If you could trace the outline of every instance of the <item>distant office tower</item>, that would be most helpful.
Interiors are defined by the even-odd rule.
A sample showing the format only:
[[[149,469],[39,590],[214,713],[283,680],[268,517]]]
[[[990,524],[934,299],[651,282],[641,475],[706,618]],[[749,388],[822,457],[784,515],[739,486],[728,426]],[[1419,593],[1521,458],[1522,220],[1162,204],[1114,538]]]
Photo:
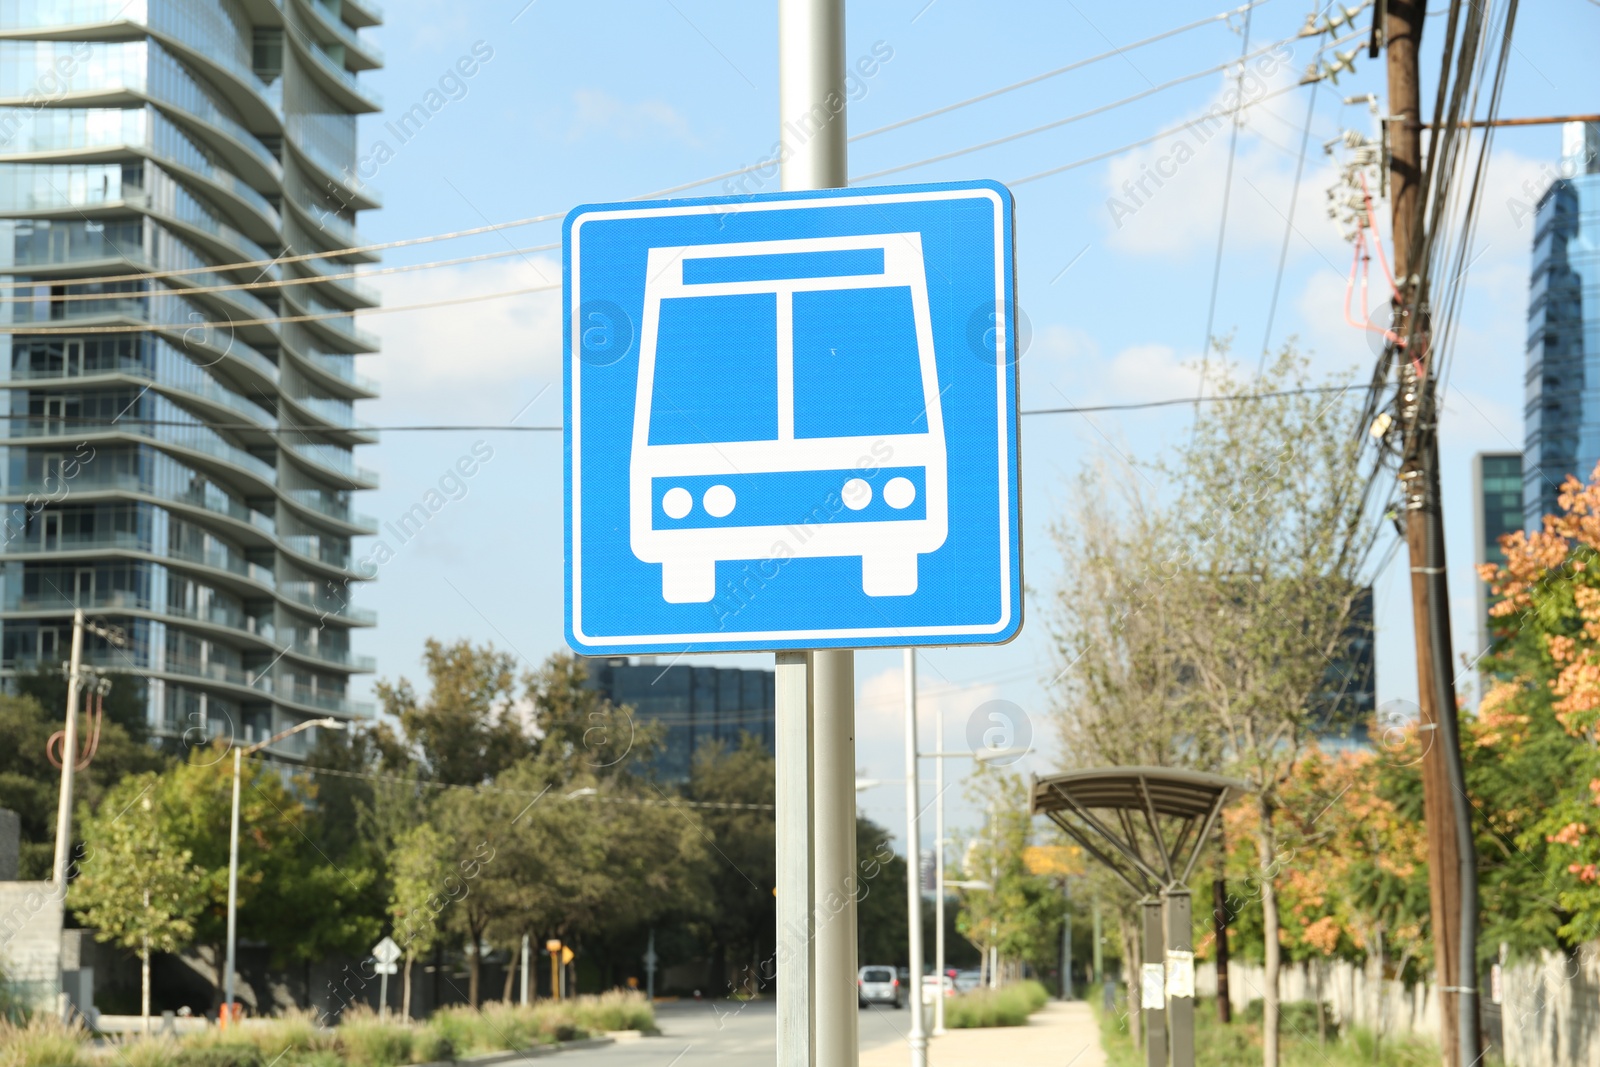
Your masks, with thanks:
[[[1331,748],[1362,747],[1370,743],[1369,725],[1376,710],[1376,666],[1374,646],[1374,603],[1372,586],[1359,589],[1343,639],[1343,649],[1330,661],[1324,674],[1323,689],[1311,697],[1308,709],[1308,721],[1313,732],[1324,746]]]
[[[1475,528],[1475,564],[1503,564],[1506,558],[1498,543],[1501,536],[1524,528],[1523,499],[1523,458],[1521,453],[1478,453],[1473,460],[1473,489]],[[1488,583],[1476,580],[1478,633],[1477,648],[1469,651],[1474,657],[1488,649],[1492,636],[1488,610],[1492,602]]]
[[[687,782],[694,755],[706,742],[721,741],[730,749],[741,744],[744,733],[756,738],[770,754],[774,747],[774,671],[657,664],[651,657],[634,659],[616,657],[583,659],[588,675],[586,685],[601,692],[612,704],[630,706],[637,722],[656,724],[663,728],[665,745],[650,765],[664,781]]]
[[[1536,209],[1528,326],[1522,520],[1528,530],[1540,529],[1544,515],[1556,512],[1558,488],[1569,474],[1587,480],[1600,462],[1600,127],[1593,123],[1564,124],[1561,174],[1544,194]]]
[[[351,651],[351,631],[376,619],[349,604],[352,535],[375,532],[375,523],[351,511],[352,491],[376,486],[376,476],[352,462],[352,447],[375,439],[352,415],[352,401],[376,395],[352,359],[377,347],[350,312],[376,304],[376,294],[350,277],[363,252],[294,261],[291,257],[361,245],[355,214],[378,203],[355,177],[356,116],[381,106],[357,73],[380,65],[379,50],[359,31],[380,21],[373,0],[0,0],[0,310],[10,405],[0,473],[6,520],[0,556],[0,626],[5,677],[66,659],[74,605],[126,632],[124,650],[91,636],[86,660],[143,688],[152,732],[165,743],[228,732],[251,741],[310,717],[370,715],[346,694],[351,675],[373,667]],[[303,733],[282,754],[304,752]]]

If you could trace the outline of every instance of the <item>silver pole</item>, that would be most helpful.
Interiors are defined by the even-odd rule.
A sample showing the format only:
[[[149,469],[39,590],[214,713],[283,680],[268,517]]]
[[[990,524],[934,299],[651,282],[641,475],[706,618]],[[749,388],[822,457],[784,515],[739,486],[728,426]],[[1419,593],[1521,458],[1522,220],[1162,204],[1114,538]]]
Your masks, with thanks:
[[[776,866],[777,947],[776,951],[778,1067],[815,1067],[812,993],[814,970],[812,860],[813,856],[811,674],[808,652],[781,652],[776,655],[775,686],[776,810],[777,851]],[[654,969],[648,971],[653,985]]]
[[[224,1016],[231,1024],[235,990],[236,946],[236,924],[241,765],[242,750],[236,745],[233,751],[234,759],[232,793],[227,909]]]
[[[936,970],[938,977],[932,1034],[935,1038],[945,1034],[945,994],[943,984],[946,971],[945,952],[945,836],[944,813],[944,748],[942,722],[942,710],[936,702],[934,714],[936,733],[936,751],[941,754],[935,759],[935,780],[936,792],[935,815],[935,946]]]
[[[520,1004],[526,1008],[530,1003],[530,962],[529,958],[531,949],[530,936],[525,933],[522,937],[520,967]]]
[[[819,920],[816,934],[815,991],[817,1067],[856,1067],[858,1054],[857,923],[856,906],[859,887],[856,865],[854,697],[853,651],[816,651],[812,653],[815,760],[813,764],[815,816],[814,894]]]
[[[905,740],[908,814],[907,849],[907,871],[909,946],[909,992],[911,1011],[911,1028],[908,1037],[912,1067],[926,1067],[928,1042],[924,1027],[922,995],[923,953],[921,919],[919,792],[917,735],[915,650],[908,648],[903,651],[905,684],[906,736]]]
[[[76,608],[74,615],[68,683],[66,717],[62,750],[62,760],[53,869],[53,877],[57,892],[64,896],[67,888],[72,829],[72,812],[75,764],[78,748],[77,715],[80,686],[81,655],[84,625],[84,612]]]
[[[790,742],[778,756],[779,901],[779,1063],[784,1067],[853,1067],[857,1062],[855,791],[853,651],[833,650],[778,654],[779,740]],[[785,191],[844,187],[846,183],[844,0],[779,0],[779,136],[787,149],[780,178]],[[785,963],[783,948],[813,929],[813,937]],[[791,132],[791,125],[817,131],[802,141]],[[807,982],[804,993],[795,988],[803,974]]]

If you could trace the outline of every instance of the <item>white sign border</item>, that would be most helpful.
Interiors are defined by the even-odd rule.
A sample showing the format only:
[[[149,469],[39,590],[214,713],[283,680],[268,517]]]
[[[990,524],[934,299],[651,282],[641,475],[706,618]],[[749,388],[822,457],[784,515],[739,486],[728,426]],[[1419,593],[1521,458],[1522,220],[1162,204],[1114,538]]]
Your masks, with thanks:
[[[824,647],[849,647],[852,639],[872,640],[874,646],[897,647],[885,641],[900,637],[978,637],[1001,633],[1011,626],[1017,607],[1011,600],[1011,558],[1009,437],[1016,398],[1009,396],[1006,379],[1012,368],[1005,357],[1012,309],[1006,298],[1006,245],[1007,205],[998,190],[987,185],[852,196],[791,197],[750,202],[692,204],[660,207],[579,209],[567,220],[569,261],[567,323],[576,322],[580,305],[580,229],[586,221],[729,214],[748,211],[795,209],[798,203],[811,207],[911,203],[916,201],[985,198],[995,206],[996,370],[999,447],[1000,618],[995,623],[937,627],[866,627],[834,629],[686,633],[593,637],[582,631],[581,414],[581,334],[569,329],[565,354],[571,385],[567,417],[570,478],[567,579],[570,584],[569,640],[584,654],[662,653],[664,645],[687,646],[703,643],[705,652],[768,651]],[[1021,538],[1019,506],[1017,540]]]

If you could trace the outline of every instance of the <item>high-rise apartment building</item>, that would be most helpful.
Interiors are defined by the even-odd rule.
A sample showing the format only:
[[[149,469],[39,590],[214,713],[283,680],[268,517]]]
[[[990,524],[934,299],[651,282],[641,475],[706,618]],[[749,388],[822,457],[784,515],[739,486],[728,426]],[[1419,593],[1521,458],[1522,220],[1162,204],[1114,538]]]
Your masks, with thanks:
[[[351,675],[373,667],[351,650],[351,632],[376,620],[351,604],[351,536],[375,531],[375,523],[351,510],[353,491],[376,486],[374,474],[354,464],[352,448],[375,439],[353,416],[352,402],[375,395],[353,359],[378,347],[350,313],[377,300],[352,274],[370,253],[294,258],[361,245],[356,213],[378,206],[371,190],[355,181],[356,116],[381,106],[359,75],[382,61],[364,31],[382,17],[373,0],[0,0],[0,327],[9,404],[0,459],[4,536],[0,552],[0,672],[7,677],[67,658],[74,605],[126,633],[123,649],[90,636],[85,659],[143,690],[152,732],[165,743],[227,732],[251,741],[310,717],[370,715],[348,696]],[[304,733],[283,748],[288,756],[304,750]]]
[[[1541,198],[1536,209],[1527,342],[1525,441],[1523,465],[1523,520],[1527,530],[1541,529],[1543,516],[1556,511],[1559,487],[1569,474],[1588,479],[1600,461],[1600,124],[1576,122],[1563,126],[1562,171]]]

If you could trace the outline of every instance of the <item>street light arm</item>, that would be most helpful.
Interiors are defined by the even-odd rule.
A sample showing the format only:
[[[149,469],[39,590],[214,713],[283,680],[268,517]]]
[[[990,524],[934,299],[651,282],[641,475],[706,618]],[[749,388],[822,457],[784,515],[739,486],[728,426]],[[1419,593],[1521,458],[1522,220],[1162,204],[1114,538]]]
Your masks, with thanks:
[[[329,729],[342,730],[346,728],[345,723],[332,717],[312,720],[306,720],[263,741],[247,747],[242,750],[244,755],[249,755],[275,744],[291,736],[309,728],[318,727]]]

